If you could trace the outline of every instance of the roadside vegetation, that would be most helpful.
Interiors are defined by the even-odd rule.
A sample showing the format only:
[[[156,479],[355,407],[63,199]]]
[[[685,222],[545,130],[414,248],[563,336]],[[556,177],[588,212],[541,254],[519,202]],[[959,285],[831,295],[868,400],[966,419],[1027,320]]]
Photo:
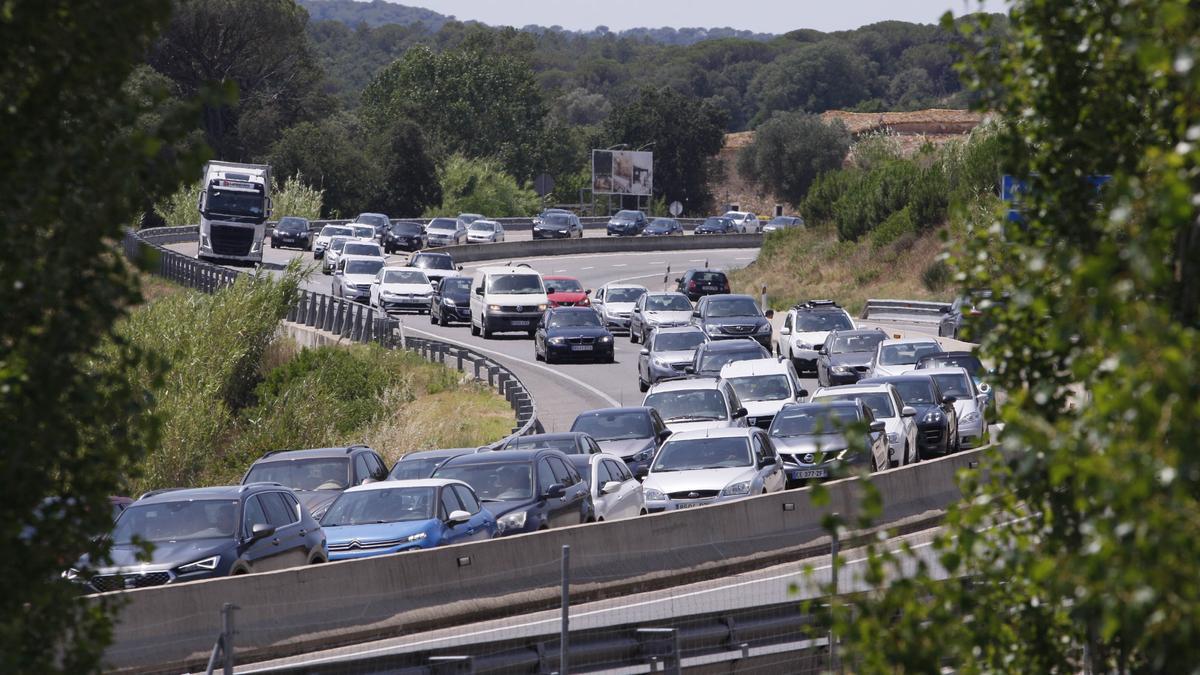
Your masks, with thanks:
[[[268,450],[334,446],[365,441],[391,461],[414,449],[481,445],[502,438],[511,428],[513,416],[507,402],[487,389],[463,380],[457,371],[427,362],[411,352],[385,350],[377,345],[352,345],[300,350],[291,339],[278,335],[278,325],[296,292],[301,273],[294,269],[280,279],[243,275],[232,287],[211,295],[181,289],[157,291],[118,326],[117,335],[135,348],[155,356],[158,363],[134,373],[132,385],[152,392],[151,412],[159,419],[159,442],[148,451],[128,489],[131,494],[162,487],[236,483],[252,461]],[[454,415],[457,410],[472,410],[472,415]]]
[[[276,179],[272,179],[273,218],[277,219],[283,216],[294,216],[312,219],[320,218],[325,191],[309,186],[301,173],[284,179],[282,184]],[[154,210],[162,220],[165,226],[197,225],[199,217],[197,210],[198,195],[201,190],[201,181],[184,185],[154,206]]]

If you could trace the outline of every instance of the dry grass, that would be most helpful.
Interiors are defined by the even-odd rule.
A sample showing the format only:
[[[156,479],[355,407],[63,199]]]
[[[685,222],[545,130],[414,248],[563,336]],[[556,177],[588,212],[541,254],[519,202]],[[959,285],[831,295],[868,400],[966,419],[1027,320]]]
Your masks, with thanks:
[[[494,442],[508,435],[514,423],[513,411],[504,399],[486,387],[475,384],[465,384],[458,389],[428,395],[406,402],[398,395],[385,394],[385,408],[396,411],[391,415],[380,420],[364,433],[364,441],[379,452],[390,465],[409,452],[441,448],[474,447]]]
[[[171,296],[186,291],[184,287],[158,276],[146,273],[142,273],[137,276],[143,299],[143,304],[150,304],[162,298]]]
[[[866,237],[860,242],[840,242],[833,227],[788,230],[768,236],[757,260],[747,268],[731,273],[733,292],[757,295],[763,285],[767,285],[769,304],[776,309],[783,309],[805,299],[834,299],[854,315],[860,311],[868,298],[945,299],[923,286],[922,273],[934,263],[945,247],[938,230],[921,236],[905,235],[891,244],[876,249]]]

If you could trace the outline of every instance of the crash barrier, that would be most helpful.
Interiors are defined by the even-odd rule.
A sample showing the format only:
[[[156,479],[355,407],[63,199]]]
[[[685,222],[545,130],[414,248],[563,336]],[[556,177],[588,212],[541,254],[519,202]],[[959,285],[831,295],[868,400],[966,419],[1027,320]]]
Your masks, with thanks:
[[[590,524],[433,549],[170,586],[121,591],[121,609],[106,659],[114,668],[161,673],[202,666],[220,629],[221,609],[226,602],[237,606],[237,660],[239,664],[497,617],[559,606],[562,546],[571,546],[571,603],[721,578],[751,569],[828,553],[830,544],[822,519],[836,512],[848,523],[857,522],[864,492],[858,478],[826,483],[828,499],[821,508],[812,504],[808,489],[793,490],[653,516]],[[943,509],[961,497],[955,474],[979,461],[978,450],[872,475],[882,503],[885,522],[922,530],[938,523]],[[733,593],[742,608],[788,601],[785,589],[763,587],[758,593]],[[671,611],[683,616],[715,611],[712,596],[674,597]],[[843,537],[846,548],[862,543],[875,535],[851,532]]]
[[[403,339],[398,330],[399,321],[362,304],[303,289],[287,315],[287,321],[319,330],[338,338],[361,344],[376,342],[387,348],[406,348],[415,351],[428,360],[452,367],[491,387],[507,400],[517,419],[512,435],[539,433],[542,429],[532,395],[517,375],[504,366],[482,354],[458,345],[431,339]],[[166,248],[163,244],[194,240],[197,230],[196,226],[179,228],[158,228],[126,232],[123,251],[130,260],[148,260],[151,272],[185,286],[211,293],[234,282],[241,272],[200,260]]]
[[[741,248],[761,248],[764,234],[731,234],[682,237],[606,237],[504,242],[484,244],[469,244],[441,247],[435,251],[449,253],[456,263],[464,263],[497,260],[510,260],[517,261],[523,258],[578,254],[698,250]]]
[[[488,219],[501,223],[506,230],[532,230],[533,222],[533,217],[501,217]],[[584,229],[601,229],[606,227],[610,217],[580,217],[580,221]],[[309,231],[318,231],[327,225],[343,225],[354,221],[347,219],[309,220]],[[706,220],[705,218],[673,218],[679,222],[685,231],[691,231]],[[408,222],[418,222],[425,224],[430,219],[422,217],[389,219],[391,223]],[[269,231],[278,221],[268,221],[266,224]]]
[[[900,321],[908,323],[920,323],[937,324],[946,313],[950,311],[951,304],[946,302],[937,302],[910,300],[886,299],[868,299],[860,318],[879,321]]]

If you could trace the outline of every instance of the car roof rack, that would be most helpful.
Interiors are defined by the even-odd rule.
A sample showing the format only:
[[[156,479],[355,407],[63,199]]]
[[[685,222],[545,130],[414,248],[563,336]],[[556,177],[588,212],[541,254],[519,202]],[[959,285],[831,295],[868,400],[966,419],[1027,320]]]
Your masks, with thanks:
[[[169,492],[185,490],[190,488],[175,487],[173,488],[162,488],[145,492],[138,497],[136,501],[140,501],[152,497]]]
[[[257,481],[240,485],[238,492],[243,493],[252,487],[265,486],[272,486],[285,487],[283,484],[276,481]]]
[[[345,450],[346,454],[349,454],[356,449],[362,448],[364,449],[373,450],[369,446],[364,443],[354,443],[347,446]]]
[[[817,300],[809,300],[795,305],[793,309],[809,309],[825,307],[836,308],[842,308],[836,301],[829,299],[819,299]]]

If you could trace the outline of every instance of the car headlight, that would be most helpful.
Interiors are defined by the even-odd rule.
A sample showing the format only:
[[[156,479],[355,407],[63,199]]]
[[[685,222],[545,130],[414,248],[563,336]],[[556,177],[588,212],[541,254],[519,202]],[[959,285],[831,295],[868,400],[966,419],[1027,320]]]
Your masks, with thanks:
[[[761,333],[771,333],[771,327],[769,323],[763,323],[757,327],[756,332]]]
[[[708,334],[719,334],[720,330],[720,327],[715,325],[705,325],[705,332]]]
[[[542,304],[537,305],[537,311],[542,312],[546,311],[548,305],[544,303]]]
[[[565,343],[565,339],[561,337],[552,337],[548,339],[548,343],[555,345],[561,345]]]
[[[452,299],[448,298],[443,298],[443,302],[446,306],[450,306],[452,307],[456,306],[456,302]]]
[[[653,361],[654,365],[666,369],[674,367],[668,362],[659,358],[654,358]]]
[[[642,450],[632,456],[632,460],[636,462],[649,461],[653,456],[654,452],[654,448],[650,447]]]
[[[751,481],[741,481],[743,482],[733,483],[724,488],[721,493],[722,496],[729,496],[748,495],[750,491]]]
[[[846,374],[850,372],[850,368],[845,366],[834,366],[831,368],[832,372],[842,374]]]
[[[599,343],[608,343],[612,341],[612,337],[607,335],[605,336],[601,336],[598,340]]]
[[[897,432],[891,432],[886,434],[889,442],[890,443],[898,443],[900,440],[900,434]]]
[[[221,556],[213,556],[188,564],[179,567],[178,571],[182,574],[204,571],[210,571],[215,569]]]
[[[644,498],[648,501],[666,501],[667,499],[666,495],[659,490],[651,488],[646,488],[644,491]]]
[[[813,348],[812,345],[797,340],[794,344],[794,348],[801,350],[810,350]]]
[[[427,538],[427,533],[423,532],[419,532],[405,538],[405,542],[415,542],[423,540]]]
[[[972,411],[963,416],[962,421],[968,423],[972,423],[977,421],[980,419],[980,415],[978,411]]]
[[[500,312],[502,308],[498,305],[488,305],[488,311],[491,312]]]
[[[80,575],[79,571],[75,568],[70,568],[65,571],[61,575],[64,580],[71,581],[75,581],[79,579]]]
[[[559,228],[558,233],[566,234],[569,231],[566,229],[560,229]]]
[[[525,526],[527,519],[527,511],[517,511],[503,516],[497,520],[497,526],[501,532],[512,530],[520,529]]]
[[[928,411],[921,421],[928,423],[936,423],[942,421],[942,415],[940,411],[935,409]]]

